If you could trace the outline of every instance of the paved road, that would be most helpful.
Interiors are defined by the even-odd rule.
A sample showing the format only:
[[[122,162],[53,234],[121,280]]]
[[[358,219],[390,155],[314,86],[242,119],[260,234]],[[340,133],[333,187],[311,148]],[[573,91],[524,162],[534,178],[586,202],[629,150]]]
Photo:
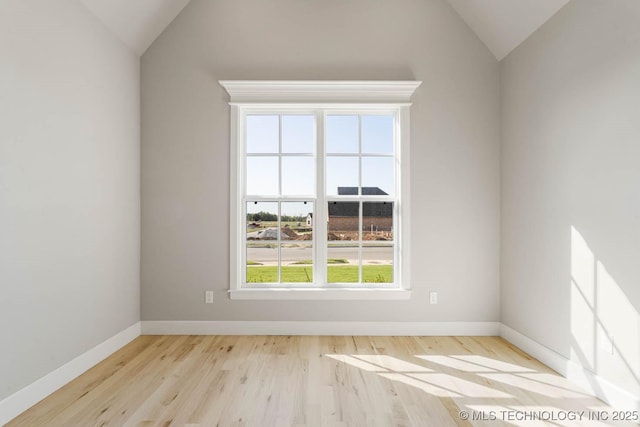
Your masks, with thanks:
[[[277,262],[277,248],[248,248],[247,255],[247,259],[256,262]],[[282,259],[286,262],[291,262],[303,260],[308,260],[312,258],[311,248],[283,248],[282,253]],[[372,247],[366,248],[363,255],[367,261],[383,261],[390,262],[393,256],[391,248]],[[358,258],[357,247],[335,247],[330,249],[328,257],[333,258],[346,259],[352,262]]]

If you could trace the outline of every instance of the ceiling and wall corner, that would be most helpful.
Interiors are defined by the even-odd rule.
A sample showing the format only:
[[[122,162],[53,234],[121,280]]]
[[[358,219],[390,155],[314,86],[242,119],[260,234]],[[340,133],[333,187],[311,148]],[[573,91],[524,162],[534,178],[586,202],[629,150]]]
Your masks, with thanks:
[[[84,5],[114,33],[117,37],[138,55],[142,55],[153,42],[166,28],[191,0],[79,0]]]
[[[539,28],[570,0],[446,0],[463,20],[476,34],[498,60],[501,60]],[[190,0],[137,0],[133,2],[129,0],[78,0],[83,4],[130,48],[141,56],[153,42],[186,6]]]
[[[559,10],[569,2],[569,0],[447,0],[454,9],[483,42],[499,61],[501,60],[524,41],[547,21]]]

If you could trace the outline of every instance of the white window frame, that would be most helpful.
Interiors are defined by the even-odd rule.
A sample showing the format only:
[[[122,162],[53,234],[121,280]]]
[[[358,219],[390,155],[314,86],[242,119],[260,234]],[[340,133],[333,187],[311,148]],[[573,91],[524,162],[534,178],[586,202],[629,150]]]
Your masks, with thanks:
[[[413,81],[219,81],[230,95],[231,118],[230,139],[230,298],[237,299],[407,299],[411,296],[410,275],[410,222],[409,119],[410,97],[421,82]],[[319,247],[316,236],[327,236],[327,224],[316,220],[318,209],[326,209],[326,200],[324,196],[324,166],[325,156],[323,143],[318,145],[314,154],[316,161],[316,186],[313,248],[314,254],[314,283],[320,283],[313,287],[302,284],[284,286],[280,284],[247,285],[244,278],[246,267],[244,244],[245,231],[244,180],[245,155],[244,148],[245,119],[248,114],[314,114],[316,121],[316,139],[324,142],[324,120],[327,114],[395,114],[395,157],[397,165],[394,211],[394,284],[366,286],[361,283],[349,285],[326,283],[326,249]],[[342,199],[342,196],[326,196],[331,199]],[[366,196],[367,201],[376,201],[375,197]]]

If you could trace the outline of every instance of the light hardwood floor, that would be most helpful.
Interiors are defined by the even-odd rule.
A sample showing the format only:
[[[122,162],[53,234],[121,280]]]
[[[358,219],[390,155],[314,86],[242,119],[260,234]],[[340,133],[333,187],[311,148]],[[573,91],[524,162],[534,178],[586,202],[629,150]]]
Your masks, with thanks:
[[[603,426],[611,423],[585,420],[596,412],[612,410],[502,339],[495,337],[329,337],[307,336],[142,336],[12,421],[7,426],[371,426],[423,426],[580,425]],[[546,422],[522,421],[527,414],[545,416],[543,410],[557,418]],[[559,420],[572,415],[567,411],[586,411],[581,421]],[[459,411],[469,411],[470,416],[486,420],[463,420]]]

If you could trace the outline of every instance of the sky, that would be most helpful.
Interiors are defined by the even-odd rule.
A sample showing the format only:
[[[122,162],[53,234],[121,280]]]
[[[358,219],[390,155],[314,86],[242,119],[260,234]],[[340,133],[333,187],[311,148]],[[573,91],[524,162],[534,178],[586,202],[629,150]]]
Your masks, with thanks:
[[[247,195],[278,196],[278,155],[282,154],[282,196],[302,196],[315,194],[315,162],[314,158],[315,126],[313,115],[282,115],[282,152],[279,154],[280,127],[278,115],[248,115],[246,121],[247,177]],[[337,187],[358,186],[359,166],[359,128],[361,128],[362,154],[362,185],[366,187],[378,187],[390,195],[394,194],[393,157],[373,157],[366,154],[393,154],[393,115],[328,115],[326,119],[326,182],[328,195],[337,195]],[[247,212],[258,212],[253,209]]]

